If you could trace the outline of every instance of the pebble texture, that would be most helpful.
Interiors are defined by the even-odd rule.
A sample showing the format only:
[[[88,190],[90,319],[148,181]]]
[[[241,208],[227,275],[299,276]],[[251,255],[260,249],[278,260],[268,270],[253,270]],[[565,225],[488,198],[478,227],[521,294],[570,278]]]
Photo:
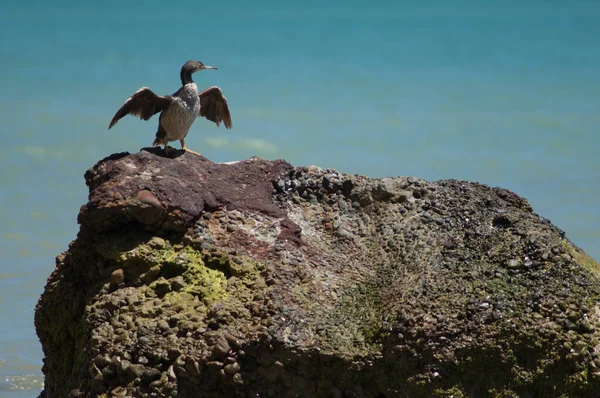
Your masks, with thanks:
[[[169,159],[153,148],[136,154],[116,154],[99,162],[85,174],[91,195],[79,214],[80,232],[67,251],[60,255],[36,310],[35,323],[44,351],[45,397],[495,397],[593,397],[600,388],[600,293],[598,264],[565,238],[564,233],[534,212],[526,200],[509,191],[479,184],[452,180],[433,182],[411,177],[368,179],[314,166],[297,168],[283,161],[254,159],[221,165],[178,151]]]

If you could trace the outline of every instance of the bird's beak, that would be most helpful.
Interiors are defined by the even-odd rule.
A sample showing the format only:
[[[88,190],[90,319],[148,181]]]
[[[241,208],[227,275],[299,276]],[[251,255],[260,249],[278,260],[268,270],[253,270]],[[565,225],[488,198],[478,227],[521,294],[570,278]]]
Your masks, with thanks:
[[[205,64],[204,69],[212,69],[217,70],[218,68],[214,66],[206,66]]]

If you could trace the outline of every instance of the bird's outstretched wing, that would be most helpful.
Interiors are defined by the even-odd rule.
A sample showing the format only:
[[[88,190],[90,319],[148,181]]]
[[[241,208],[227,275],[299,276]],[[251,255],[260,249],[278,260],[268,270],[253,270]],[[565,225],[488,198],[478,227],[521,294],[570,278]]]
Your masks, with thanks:
[[[139,117],[143,120],[148,120],[155,114],[163,110],[170,104],[172,97],[170,96],[159,96],[147,87],[142,87],[131,96],[130,96],[116,113],[111,121],[109,125],[109,129],[119,121],[123,117],[128,114]]]
[[[215,122],[218,127],[222,121],[227,129],[232,128],[232,121],[226,97],[224,97],[221,89],[217,86],[213,86],[199,93],[199,96],[201,105],[199,115],[204,117],[209,120]]]

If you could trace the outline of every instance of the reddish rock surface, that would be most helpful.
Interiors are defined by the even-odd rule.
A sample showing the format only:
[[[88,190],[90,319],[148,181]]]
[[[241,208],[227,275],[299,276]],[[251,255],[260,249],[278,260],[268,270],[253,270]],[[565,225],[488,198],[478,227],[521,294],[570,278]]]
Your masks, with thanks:
[[[256,211],[269,216],[286,218],[284,212],[271,201],[273,186],[271,181],[276,181],[294,168],[285,161],[267,162],[257,158],[229,164],[214,163],[205,158],[177,151],[174,157],[165,157],[159,148],[149,148],[132,157],[127,153],[116,154],[106,158],[88,171],[85,176],[90,190],[89,202],[84,206],[79,216],[79,223],[97,232],[117,228],[132,221],[140,222],[159,232],[183,232],[194,224],[201,212],[223,208]],[[289,228],[299,230],[288,220]]]

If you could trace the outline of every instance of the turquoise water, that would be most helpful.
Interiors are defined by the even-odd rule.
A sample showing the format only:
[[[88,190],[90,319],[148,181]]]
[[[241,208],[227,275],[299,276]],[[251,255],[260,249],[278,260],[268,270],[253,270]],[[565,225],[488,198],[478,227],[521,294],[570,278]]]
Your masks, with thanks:
[[[76,215],[88,196],[82,173],[102,157],[120,151],[136,152],[153,141],[157,121],[144,122],[128,117],[108,132],[107,124],[123,101],[142,85],[164,95],[179,87],[179,68],[187,59],[197,59],[220,68],[194,75],[201,88],[219,84],[229,101],[235,128],[225,131],[200,118],[185,141],[189,147],[218,162],[252,157],[283,158],[297,165],[316,164],[345,172],[375,176],[412,175],[430,179],[459,178],[508,188],[529,199],[536,211],[566,231],[568,237],[600,260],[600,46],[600,4],[595,1],[529,1],[527,8],[512,0],[484,7],[481,2],[459,0],[454,2],[380,2],[369,5],[354,0],[324,5],[317,1],[298,4],[279,2],[180,2],[174,7],[150,0],[143,2],[104,2],[94,5],[41,2],[0,6],[0,116],[3,141],[0,153],[0,396],[34,396],[41,387],[41,349],[33,327],[33,310],[57,256],[77,234]]]

